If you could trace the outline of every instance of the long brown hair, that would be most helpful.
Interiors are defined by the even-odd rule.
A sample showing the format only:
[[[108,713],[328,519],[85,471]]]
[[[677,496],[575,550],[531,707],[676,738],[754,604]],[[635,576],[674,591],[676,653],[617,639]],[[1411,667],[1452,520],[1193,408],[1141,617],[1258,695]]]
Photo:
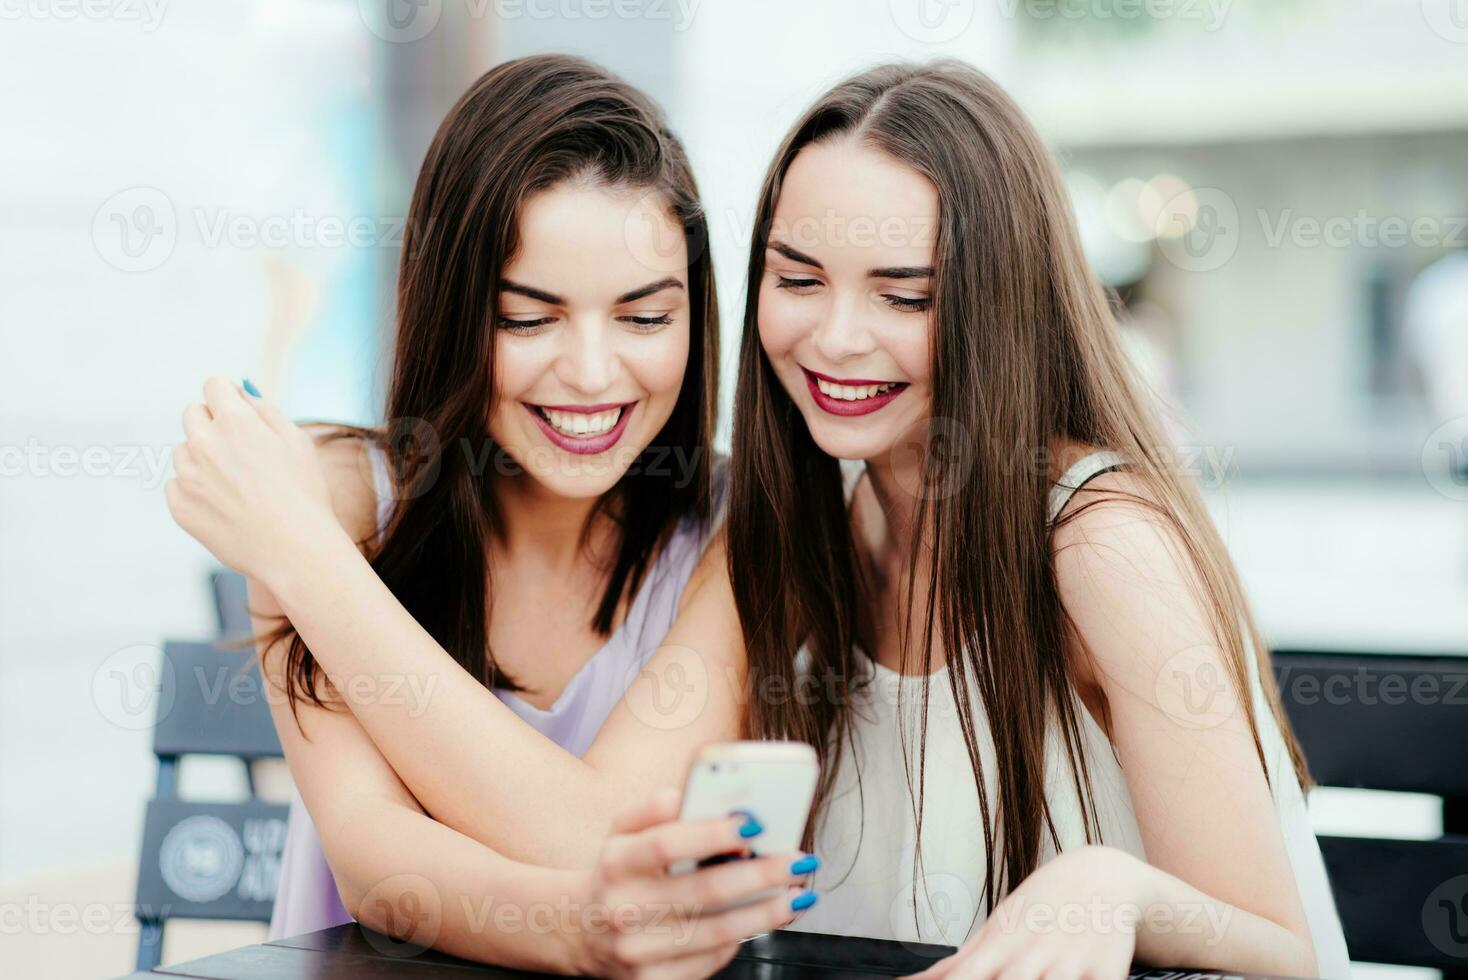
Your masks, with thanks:
[[[932,672],[934,638],[947,654],[949,680],[979,796],[988,867],[980,892],[991,907],[1038,866],[1044,835],[1060,846],[1045,794],[1045,735],[1053,724],[1062,736],[1090,841],[1100,837],[1065,643],[1073,631],[1058,595],[1046,505],[1050,448],[1064,441],[1118,450],[1149,494],[1136,497],[1174,530],[1196,574],[1237,691],[1247,692],[1248,642],[1259,659],[1259,675],[1303,781],[1303,762],[1279,707],[1266,652],[1246,608],[1238,579],[1194,486],[1175,471],[1151,405],[1122,351],[1105,293],[1084,260],[1058,167],[1015,103],[989,78],[961,62],[876,67],[836,86],[804,114],[776,153],[757,202],[736,399],[729,523],[729,564],[749,658],[746,737],[803,739],[817,747],[825,765],[807,845],[828,800],[842,754],[849,749],[863,587],[837,460],[820,451],[760,345],[757,317],[766,246],[785,174],[804,146],[847,137],[887,153],[931,180],[939,200],[932,310],[932,412],[928,435],[960,451],[924,453],[922,486],[943,491],[919,494],[915,522],[930,549],[923,608],[914,608],[912,583],[904,604],[901,657],[906,671],[913,635],[922,675]],[[992,724],[996,789],[992,799],[985,786],[970,679]],[[829,697],[768,698],[761,691],[801,689],[802,670],[818,677]],[[914,815],[920,828],[928,688],[925,681]],[[1248,694],[1242,697],[1262,765],[1265,758]],[[916,547],[909,566],[910,583],[918,579]]]
[[[494,399],[494,321],[501,271],[517,250],[519,217],[528,197],[571,179],[658,192],[681,227],[687,249],[691,323],[688,364],[671,417],[649,446],[592,511],[584,535],[600,516],[616,521],[620,538],[592,624],[601,635],[609,634],[621,604],[635,593],[662,543],[680,518],[708,516],[712,433],[717,403],[718,319],[706,221],[687,156],[654,103],[635,88],[583,59],[553,54],[508,61],[483,74],[449,111],[431,143],[414,188],[403,241],[397,289],[397,328],[390,385],[381,429],[337,427],[323,438],[363,438],[386,450],[395,506],[380,539],[367,543],[373,568],[406,609],[469,673],[487,685],[521,689],[496,662],[487,642],[491,587],[485,544],[501,531],[493,483],[514,466],[489,437],[487,422]],[[284,669],[293,711],[300,696],[323,706],[319,666],[288,621],[275,630],[268,642],[290,638]]]

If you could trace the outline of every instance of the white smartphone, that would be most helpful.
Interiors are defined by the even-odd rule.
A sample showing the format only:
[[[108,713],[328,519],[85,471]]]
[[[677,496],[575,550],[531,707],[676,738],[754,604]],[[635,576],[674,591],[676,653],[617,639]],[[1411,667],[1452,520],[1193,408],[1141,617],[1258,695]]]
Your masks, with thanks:
[[[799,851],[819,775],[819,764],[814,748],[803,742],[739,741],[713,744],[702,750],[691,767],[685,786],[680,815],[683,820],[703,820],[739,813],[751,814],[764,830],[748,840],[752,855]],[[687,873],[698,866],[719,863],[717,858],[702,862],[682,861],[669,868],[671,874]]]

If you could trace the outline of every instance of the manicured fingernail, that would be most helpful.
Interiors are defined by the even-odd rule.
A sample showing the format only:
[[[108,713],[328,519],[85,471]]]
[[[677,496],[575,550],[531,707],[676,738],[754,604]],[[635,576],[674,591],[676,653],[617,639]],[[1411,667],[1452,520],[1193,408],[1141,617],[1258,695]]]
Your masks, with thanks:
[[[764,827],[753,815],[745,814],[746,819],[744,824],[739,827],[739,835],[743,838],[751,838],[763,833]]]
[[[818,898],[815,892],[811,891],[806,891],[796,897],[791,902],[791,911],[802,911],[811,907],[817,902]]]
[[[258,398],[263,397],[259,389],[253,383],[250,379],[244,377],[242,386],[247,394]]]
[[[792,875],[804,875],[816,871],[820,865],[819,859],[814,855],[806,855],[793,863],[790,869]]]

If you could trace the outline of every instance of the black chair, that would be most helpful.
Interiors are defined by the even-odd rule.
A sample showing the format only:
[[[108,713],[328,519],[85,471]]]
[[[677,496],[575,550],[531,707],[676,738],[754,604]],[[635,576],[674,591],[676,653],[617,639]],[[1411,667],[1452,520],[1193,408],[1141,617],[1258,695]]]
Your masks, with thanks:
[[[220,637],[232,641],[251,636],[252,628],[248,608],[247,583],[245,577],[231,570],[221,569],[210,574],[210,586],[217,618]]]
[[[222,568],[210,574],[209,581],[218,627],[217,638],[223,642],[234,643],[245,641],[252,635],[253,629],[248,606],[248,590],[246,577],[229,569]],[[245,758],[242,762],[249,792],[252,797],[256,795],[256,788],[253,761]]]
[[[224,650],[210,643],[167,642],[164,647],[152,748],[159,762],[155,796],[147,806],[134,912],[141,925],[136,968],[143,972],[158,966],[166,922],[178,918],[268,921],[272,912],[289,807],[253,798],[237,803],[208,803],[180,800],[177,793],[179,761],[185,755],[233,756],[245,761],[282,756],[253,651]]]
[[[1439,968],[1445,977],[1468,978],[1468,757],[1468,657],[1410,656],[1277,649],[1272,656],[1283,704],[1306,756],[1312,776],[1320,785],[1430,794],[1443,797],[1443,836],[1431,841],[1322,836],[1319,840],[1352,960]]]

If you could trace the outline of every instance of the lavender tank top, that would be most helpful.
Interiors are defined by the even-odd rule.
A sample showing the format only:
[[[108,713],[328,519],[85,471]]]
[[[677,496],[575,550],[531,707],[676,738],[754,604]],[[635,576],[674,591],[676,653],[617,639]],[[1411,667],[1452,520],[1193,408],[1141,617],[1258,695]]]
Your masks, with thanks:
[[[495,689],[498,698],[540,733],[578,757],[589,748],[605,720],[674,623],[682,592],[708,541],[722,520],[727,474],[726,460],[718,459],[713,468],[713,518],[705,524],[690,515],[681,520],[648,571],[620,627],[568,682],[550,709],[537,708],[510,691]],[[313,823],[298,792],[293,793],[276,898],[269,930],[270,940],[312,932],[353,921],[342,904]],[[384,454],[377,446],[368,446],[377,498],[378,533],[384,529],[393,506],[393,493]]]

